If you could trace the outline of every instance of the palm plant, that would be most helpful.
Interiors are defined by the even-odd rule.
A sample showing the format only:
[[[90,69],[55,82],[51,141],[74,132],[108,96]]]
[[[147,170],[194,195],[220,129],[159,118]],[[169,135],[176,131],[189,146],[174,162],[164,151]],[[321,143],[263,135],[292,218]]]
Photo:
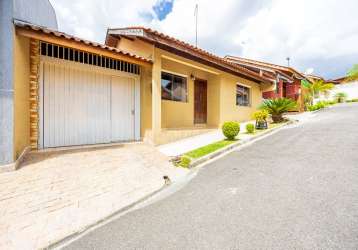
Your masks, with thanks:
[[[311,83],[310,82],[306,80],[302,80],[301,83],[302,86],[307,89],[307,96],[304,97],[308,100],[309,100],[311,106],[313,104],[313,100],[316,98],[319,98],[321,94],[323,94],[327,95],[329,92],[329,91],[333,89],[335,85],[331,83],[327,83],[323,80],[318,80]]]
[[[283,120],[283,114],[297,107],[297,103],[291,99],[285,98],[278,98],[276,99],[270,99],[264,100],[260,107],[260,109],[266,110],[271,116],[274,123],[282,122]]]
[[[347,97],[347,94],[343,92],[340,92],[336,93],[334,97],[335,97],[336,101],[339,103],[343,103]]]
[[[355,64],[349,71],[347,75],[347,77],[346,81],[357,81],[358,79],[358,64]]]

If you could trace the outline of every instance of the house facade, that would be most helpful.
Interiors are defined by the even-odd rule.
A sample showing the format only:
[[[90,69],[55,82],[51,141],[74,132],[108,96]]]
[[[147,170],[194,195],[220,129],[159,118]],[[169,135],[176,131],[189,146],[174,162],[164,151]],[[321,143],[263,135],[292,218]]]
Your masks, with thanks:
[[[262,96],[264,99],[283,98],[281,97],[289,98],[296,101],[298,104],[297,111],[304,111],[304,90],[301,86],[301,80],[305,79],[309,81],[313,80],[291,67],[282,66],[264,62],[249,59],[233,56],[227,56],[224,58],[230,62],[235,63],[243,67],[247,68],[260,74],[261,75],[269,77],[273,83],[272,89],[265,91],[263,91]]]
[[[153,30],[140,27],[129,27],[131,28],[111,29],[107,30],[106,45],[115,47],[119,49],[128,51],[153,60],[152,68],[148,68],[142,72],[142,107],[143,117],[141,131],[143,135],[158,144],[169,142],[179,134],[184,135],[186,131],[198,128],[218,128],[224,122],[230,120],[242,121],[251,119],[252,114],[262,101],[262,91],[271,87],[272,83],[269,79],[243,67],[230,63],[223,59],[186,43]]]
[[[230,120],[242,121],[251,119],[251,115],[262,101],[262,92],[272,88],[272,81],[267,77],[227,61],[221,58],[155,31],[143,28],[133,29],[108,30],[105,46],[100,44],[75,37],[52,28],[36,25],[27,21],[11,19],[11,27],[14,31],[11,46],[13,99],[7,106],[12,116],[12,122],[3,127],[1,133],[7,132],[9,144],[2,140],[1,154],[7,158],[1,158],[0,166],[15,168],[28,151],[62,147],[144,140],[156,144],[161,144],[207,131],[208,129],[217,128],[224,122]],[[2,112],[1,119],[5,119],[6,114]]]

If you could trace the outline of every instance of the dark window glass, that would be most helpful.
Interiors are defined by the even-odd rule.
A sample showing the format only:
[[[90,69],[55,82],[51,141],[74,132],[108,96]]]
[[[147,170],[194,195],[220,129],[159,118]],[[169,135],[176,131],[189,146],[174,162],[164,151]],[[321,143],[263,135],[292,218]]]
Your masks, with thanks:
[[[64,50],[64,59],[68,60],[69,58],[69,50],[70,49],[66,48]]]
[[[186,102],[187,100],[187,83],[186,78],[168,73],[164,72],[162,72],[161,83],[161,91],[162,99],[175,101]]]
[[[45,57],[46,53],[46,43],[41,43],[41,55],[44,55]]]
[[[47,55],[51,57],[52,57],[53,53],[52,54],[53,46],[50,44],[48,44],[47,47]]]
[[[84,63],[87,64],[88,64],[88,53],[84,53]]]
[[[74,51],[75,53],[75,61],[78,62],[79,60],[79,55],[78,51]]]
[[[54,45],[53,48],[54,46],[54,57],[57,58],[58,58],[58,46]]]
[[[59,47],[59,58],[62,59],[64,58],[63,53],[64,48],[63,47]]]
[[[236,105],[241,106],[250,106],[250,88],[244,86],[238,85],[236,87]]]

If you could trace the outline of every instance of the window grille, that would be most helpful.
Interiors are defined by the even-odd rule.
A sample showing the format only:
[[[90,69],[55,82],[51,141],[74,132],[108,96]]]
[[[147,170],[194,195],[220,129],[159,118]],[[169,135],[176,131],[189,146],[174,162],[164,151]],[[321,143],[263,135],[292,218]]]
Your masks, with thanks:
[[[82,51],[57,45],[45,42],[41,42],[40,51],[41,55],[55,58],[65,60],[76,62],[84,64],[96,66],[125,72],[140,75],[140,66],[136,64],[131,63],[92,53]]]

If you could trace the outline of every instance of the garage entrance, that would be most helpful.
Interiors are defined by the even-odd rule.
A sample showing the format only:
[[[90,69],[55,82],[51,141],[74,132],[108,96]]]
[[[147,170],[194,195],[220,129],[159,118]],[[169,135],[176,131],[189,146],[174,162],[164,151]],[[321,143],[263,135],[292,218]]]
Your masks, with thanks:
[[[139,84],[139,76],[133,74],[100,67],[46,57],[41,57],[40,86],[40,129],[39,148],[47,148],[67,146],[95,144],[139,140],[140,139],[139,122],[140,117]]]

